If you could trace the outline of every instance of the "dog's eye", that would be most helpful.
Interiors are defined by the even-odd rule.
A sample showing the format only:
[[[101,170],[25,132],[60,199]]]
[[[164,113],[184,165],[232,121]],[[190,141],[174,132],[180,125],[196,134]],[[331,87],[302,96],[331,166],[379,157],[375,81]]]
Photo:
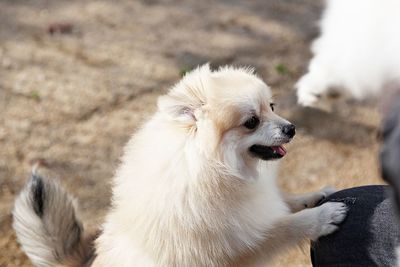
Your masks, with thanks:
[[[258,117],[256,116],[252,116],[251,118],[247,120],[244,124],[245,127],[249,129],[254,129],[259,125],[260,121]]]
[[[275,103],[270,103],[270,107],[272,111],[274,111]]]

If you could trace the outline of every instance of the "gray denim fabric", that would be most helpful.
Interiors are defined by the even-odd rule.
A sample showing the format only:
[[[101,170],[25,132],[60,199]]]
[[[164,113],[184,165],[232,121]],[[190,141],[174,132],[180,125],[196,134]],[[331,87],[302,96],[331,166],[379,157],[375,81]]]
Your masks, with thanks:
[[[378,186],[367,186],[352,188],[340,191],[333,194],[321,202],[320,204],[330,201],[336,201],[345,202],[349,207],[349,212],[347,217],[340,227],[338,231],[328,236],[322,237],[316,242],[312,242],[311,247],[311,256],[314,267],[353,267],[396,266],[397,261],[396,259],[395,248],[400,245],[400,229],[392,199],[390,196],[391,190],[388,186],[376,185]]]

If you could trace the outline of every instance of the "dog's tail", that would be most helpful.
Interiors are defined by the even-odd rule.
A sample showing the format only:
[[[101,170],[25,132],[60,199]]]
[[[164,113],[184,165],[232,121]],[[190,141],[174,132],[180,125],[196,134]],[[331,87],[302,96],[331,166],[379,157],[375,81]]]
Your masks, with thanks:
[[[13,212],[13,224],[18,240],[24,251],[35,265],[40,267],[61,266],[89,266],[94,256],[93,242],[96,235],[87,236],[84,232],[83,225],[77,217],[75,203],[74,199],[62,188],[55,182],[49,179],[42,177],[33,171],[31,178],[16,200]]]

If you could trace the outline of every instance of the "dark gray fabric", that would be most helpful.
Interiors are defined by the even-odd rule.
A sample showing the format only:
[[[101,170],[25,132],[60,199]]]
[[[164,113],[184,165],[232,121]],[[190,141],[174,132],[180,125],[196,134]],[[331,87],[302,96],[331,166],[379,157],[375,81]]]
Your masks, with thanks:
[[[392,199],[387,198],[378,205],[377,205],[370,221],[370,230],[372,241],[368,249],[369,254],[375,263],[379,266],[395,266],[397,261],[394,258],[394,253],[393,249],[399,245],[399,227],[397,223],[397,219],[394,215],[393,208],[394,210]]]
[[[382,131],[383,143],[381,148],[380,159],[382,178],[388,182],[394,189],[394,195],[396,202],[398,212],[400,209],[400,98],[399,96],[393,100],[394,104],[388,113],[384,122]]]
[[[333,194],[321,202],[320,204],[330,201],[338,201],[345,202],[349,207],[348,216],[340,226],[338,231],[326,237],[321,237],[318,241],[311,243],[311,256],[314,267],[339,267],[396,266],[396,261],[395,249],[400,243],[400,230],[398,220],[394,211],[393,203],[390,197],[390,187],[379,185],[377,186],[367,186],[352,188],[340,191]]]

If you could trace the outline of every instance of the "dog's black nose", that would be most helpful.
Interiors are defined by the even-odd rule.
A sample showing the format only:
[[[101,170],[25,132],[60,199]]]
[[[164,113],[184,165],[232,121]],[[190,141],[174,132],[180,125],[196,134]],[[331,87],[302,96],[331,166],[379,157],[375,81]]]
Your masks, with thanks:
[[[296,133],[295,129],[295,125],[291,124],[289,124],[282,127],[282,132],[286,135],[291,138],[294,137],[295,133]]]

